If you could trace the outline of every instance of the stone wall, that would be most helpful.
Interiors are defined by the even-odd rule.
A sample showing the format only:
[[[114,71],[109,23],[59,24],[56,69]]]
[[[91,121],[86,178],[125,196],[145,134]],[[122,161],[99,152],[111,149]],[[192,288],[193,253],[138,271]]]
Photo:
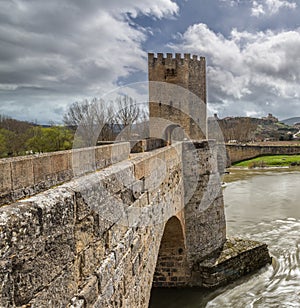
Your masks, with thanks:
[[[184,207],[181,212],[182,222],[173,217],[166,225],[159,252],[153,283],[153,287],[172,287],[195,286],[201,286],[202,281],[195,279],[194,270],[199,262],[216,251],[220,250],[226,241],[226,225],[223,200],[218,170],[217,155],[217,148],[215,142],[211,140],[204,140],[196,142],[183,142],[182,163],[184,184]]]
[[[183,59],[180,53],[176,53],[174,58],[172,53],[167,53],[165,58],[162,53],[158,53],[156,58],[153,53],[149,53],[148,56],[149,82],[154,81],[166,82],[174,84],[187,89],[193,93],[198,97],[206,104],[206,65],[205,58],[200,56],[200,60],[197,55],[193,55],[191,59],[191,54],[184,54]]]
[[[24,200],[0,208],[0,307],[7,307],[27,305],[33,307],[116,307],[147,307],[149,299],[156,261],[165,223],[168,217],[179,210],[183,192],[181,172],[181,144],[136,156],[130,160],[117,163],[101,171],[88,174]],[[157,160],[165,162],[166,171],[162,181],[157,182],[160,170]]]
[[[225,285],[266,265],[271,263],[272,259],[268,252],[267,245],[256,241],[246,240],[233,238],[226,241],[221,251],[207,258],[194,267],[193,275],[201,286],[208,288],[213,288]]]
[[[227,144],[226,147],[230,162],[233,163],[265,155],[287,155],[300,154],[300,146],[268,146],[246,145],[239,145]]]
[[[155,149],[160,148],[166,146],[166,142],[164,139],[152,138],[146,138],[148,139],[143,139],[136,141],[135,140],[131,141],[130,140],[131,153],[139,153],[151,151]]]
[[[0,205],[7,204],[22,198],[27,197],[50,188],[55,185],[71,180],[74,175],[78,176],[87,172],[99,170],[119,161],[125,160],[129,157],[130,149],[129,143],[117,143],[96,147],[88,148],[64,151],[11,158],[3,159],[0,160]]]

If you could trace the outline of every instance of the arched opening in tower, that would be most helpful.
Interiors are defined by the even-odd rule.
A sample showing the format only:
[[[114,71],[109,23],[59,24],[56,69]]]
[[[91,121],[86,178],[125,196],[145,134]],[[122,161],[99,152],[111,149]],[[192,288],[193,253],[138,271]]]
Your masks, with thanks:
[[[189,272],[186,253],[185,242],[183,232],[180,220],[177,217],[173,216],[168,221],[165,226],[164,233],[161,242],[155,271],[153,279],[153,287],[183,287],[187,285],[188,280],[189,276]]]
[[[172,143],[172,141],[182,141],[185,139],[187,139],[187,136],[181,126],[177,124],[171,124],[165,128],[164,133],[163,139],[167,142],[167,145],[171,145]]]

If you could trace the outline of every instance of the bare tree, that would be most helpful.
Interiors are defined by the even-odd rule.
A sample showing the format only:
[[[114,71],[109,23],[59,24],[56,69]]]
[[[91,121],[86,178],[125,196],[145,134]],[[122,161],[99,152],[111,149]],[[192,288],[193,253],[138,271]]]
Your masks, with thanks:
[[[90,101],[86,100],[80,102],[76,102],[71,105],[68,110],[63,119],[65,125],[77,130],[75,143],[75,147],[80,147],[95,146],[99,138],[103,140],[107,140],[108,136],[111,136],[110,127],[108,124],[111,120],[112,114],[113,114],[112,107],[106,106],[104,101],[100,99],[95,98]]]
[[[147,109],[148,110],[141,109],[140,114],[138,121],[137,130],[140,137],[141,138],[147,138],[150,136],[149,119],[149,110]]]
[[[132,134],[132,125],[137,122],[138,119],[141,114],[141,111],[139,107],[134,99],[126,95],[121,97],[116,98],[116,103],[115,120],[118,125],[120,130],[123,130],[123,135],[127,140],[131,138]]]
[[[147,132],[148,128],[146,121],[148,117],[147,113],[140,108],[136,103],[134,99],[128,96],[119,96],[112,102],[107,103],[103,100],[95,98],[91,101],[85,100],[81,102],[74,102],[69,108],[63,119],[65,125],[77,131],[75,136],[76,140],[74,142],[75,147],[86,147],[96,145],[97,141],[101,140],[102,141],[115,140],[117,133],[119,140],[129,140],[142,135],[144,136]],[[118,128],[118,133],[115,129]],[[134,124],[134,130],[132,129]]]

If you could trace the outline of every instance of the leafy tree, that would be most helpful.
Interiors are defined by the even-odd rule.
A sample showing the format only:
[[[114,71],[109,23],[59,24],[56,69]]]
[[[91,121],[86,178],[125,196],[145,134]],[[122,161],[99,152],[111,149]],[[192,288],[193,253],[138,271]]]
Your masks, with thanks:
[[[2,129],[2,134],[5,138],[7,146],[7,156],[13,156],[20,155],[25,153],[25,146],[26,140],[30,137],[29,132],[32,127],[31,123],[25,121],[21,121],[8,117],[4,115],[0,115],[0,129]]]
[[[0,157],[4,157],[7,156],[7,145],[5,136],[2,131],[4,130],[2,129],[0,129]]]
[[[49,127],[45,128],[41,127],[36,127],[32,128],[33,136],[27,140],[26,145],[27,149],[36,152],[48,152],[62,150],[70,149],[72,146],[72,142],[73,136],[72,132],[68,129],[64,127],[52,126],[54,127]]]
[[[4,156],[11,156],[18,155],[21,151],[18,141],[17,135],[15,132],[5,129],[2,128],[1,130],[0,128],[1,134],[3,137],[4,142],[6,150],[6,155]]]

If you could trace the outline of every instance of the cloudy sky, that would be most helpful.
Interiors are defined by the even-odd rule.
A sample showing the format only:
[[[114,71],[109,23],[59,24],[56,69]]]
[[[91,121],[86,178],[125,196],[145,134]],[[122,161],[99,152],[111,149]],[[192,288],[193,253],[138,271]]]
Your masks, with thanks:
[[[116,0],[0,0],[0,113],[20,119],[45,123],[52,121],[59,123],[67,108],[72,102],[96,96],[100,97],[106,93],[129,83],[147,80],[147,52],[184,52],[202,55],[207,57],[208,101],[210,112],[216,112],[222,117],[233,115],[263,116],[270,112],[282,119],[300,115],[300,2],[295,0]]]

